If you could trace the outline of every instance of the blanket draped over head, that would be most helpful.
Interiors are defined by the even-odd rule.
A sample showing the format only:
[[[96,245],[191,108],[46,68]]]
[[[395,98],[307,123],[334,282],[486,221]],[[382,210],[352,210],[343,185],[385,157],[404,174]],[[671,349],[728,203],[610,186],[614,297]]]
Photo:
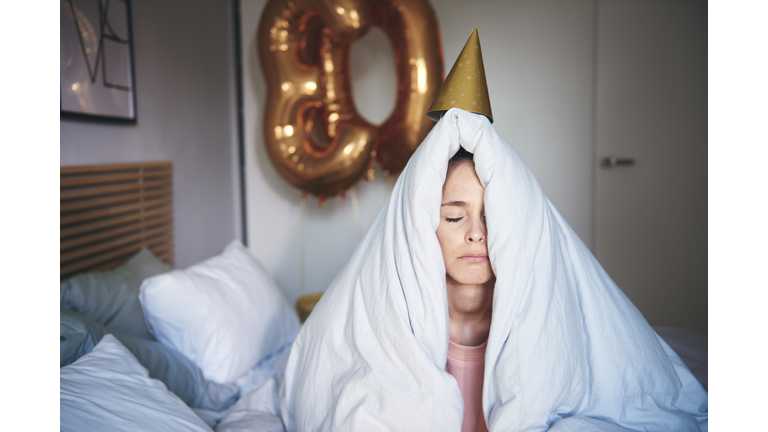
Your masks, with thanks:
[[[707,431],[708,396],[680,359],[653,330],[552,205],[524,161],[483,116],[452,108],[437,124],[404,168],[390,197],[347,264],[323,296],[296,339],[287,366],[281,394],[281,414],[287,431],[461,431],[463,400],[456,380],[445,371],[449,336],[449,322],[444,261],[436,235],[448,160],[462,147],[473,153],[477,174],[484,189],[490,262],[496,276],[490,333],[486,351],[483,390],[483,412],[489,431],[576,430],[563,425],[578,417],[588,430],[602,423],[604,430]]]

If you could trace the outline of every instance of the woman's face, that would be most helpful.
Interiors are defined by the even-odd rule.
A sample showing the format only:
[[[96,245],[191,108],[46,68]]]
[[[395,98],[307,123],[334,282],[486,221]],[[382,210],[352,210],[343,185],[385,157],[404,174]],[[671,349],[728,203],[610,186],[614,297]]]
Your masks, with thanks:
[[[487,246],[487,229],[485,219],[484,198],[484,190],[475,172],[473,164],[467,163],[460,163],[448,174],[443,190],[442,206],[440,212],[441,220],[436,233],[441,247],[446,269],[448,282],[469,285],[485,284],[491,280],[494,276],[490,263]]]

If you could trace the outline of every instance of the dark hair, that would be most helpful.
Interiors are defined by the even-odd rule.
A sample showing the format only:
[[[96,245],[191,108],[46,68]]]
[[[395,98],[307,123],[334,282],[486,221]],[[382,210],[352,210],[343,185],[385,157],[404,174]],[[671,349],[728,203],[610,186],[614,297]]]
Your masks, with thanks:
[[[469,152],[462,147],[461,146],[457,153],[449,160],[447,169],[446,178],[458,166],[464,163],[468,163],[474,166],[473,154]]]

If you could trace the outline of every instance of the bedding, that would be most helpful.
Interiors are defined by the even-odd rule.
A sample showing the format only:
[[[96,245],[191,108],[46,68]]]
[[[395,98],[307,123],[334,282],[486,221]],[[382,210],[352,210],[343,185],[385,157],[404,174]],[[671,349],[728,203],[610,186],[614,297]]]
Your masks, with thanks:
[[[292,342],[299,329],[297,315],[273,280],[237,239],[226,246],[223,253],[183,270],[176,270],[145,279],[141,285],[139,297],[151,333],[164,345],[175,349],[197,364],[206,379],[221,383],[231,383],[246,374],[263,359]]]
[[[280,391],[283,375],[281,370],[269,377],[262,386],[252,391],[242,391],[243,396],[223,417],[219,416],[220,422],[216,428],[216,432],[261,432],[284,431],[280,417]],[[688,368],[695,372],[697,367],[699,372],[704,378],[702,384],[706,389],[707,363],[707,356],[706,349],[702,350],[702,339],[706,343],[706,335],[702,333],[680,328],[662,327],[653,327],[656,332],[678,353]],[[600,420],[578,415],[574,415],[555,422],[550,428],[549,432],[581,432],[588,431],[617,432],[626,431],[627,429]],[[693,372],[698,379],[697,373]]]
[[[60,360],[61,367],[71,364],[91,351],[109,332],[122,343],[148,372],[150,377],[161,381],[186,404],[193,408],[199,408],[218,412],[229,407],[239,398],[240,390],[235,384],[221,384],[205,380],[199,368],[191,361],[178,352],[159,343],[112,331],[86,317],[66,309],[60,309],[60,336],[63,342]]]
[[[683,328],[659,326],[654,326],[654,329],[660,337],[662,337],[677,354],[686,365],[691,372],[702,385],[705,390],[708,390],[708,339],[707,334]]]
[[[157,341],[115,331],[90,318],[65,308],[60,308],[60,364],[62,378],[69,368],[92,354],[105,339],[116,338],[124,348],[121,353],[131,352],[133,361],[138,360],[150,378],[158,379],[205,424],[213,429],[241,395],[264,388],[264,383],[283,372],[292,343],[299,326],[297,316],[275,284],[239,242],[233,242],[221,255],[194,266],[198,273],[207,273],[209,277],[191,288],[183,286],[173,295],[165,291],[163,300],[170,302],[189,300],[196,291],[233,289],[247,292],[227,297],[227,292],[221,293],[226,299],[197,296],[198,313],[203,310],[205,323],[217,343],[219,334],[229,331],[258,340],[256,362],[234,380],[224,383],[208,380],[195,362],[174,348]],[[163,274],[170,269],[155,265],[157,260],[147,251],[143,251],[117,271],[95,275],[79,275],[70,281],[85,281],[89,284],[61,284],[63,304],[89,312],[109,323],[115,322],[105,318],[118,316],[136,319],[137,313],[125,314],[115,306],[119,304],[129,309],[141,304],[138,297],[140,291],[138,283],[123,283],[128,279],[135,279],[150,273]],[[89,382],[67,390],[61,378],[61,392],[69,391],[68,397],[81,400],[79,409],[61,402],[62,419],[67,416],[71,429],[82,429],[78,423],[111,413],[79,413],[76,409],[106,411],[89,399]],[[151,404],[137,400],[131,402],[136,416],[142,415],[141,410],[152,410]],[[140,430],[142,424],[125,420],[117,429]],[[110,392],[105,398],[118,398],[98,401],[106,405],[118,404],[119,396]],[[153,309],[155,319],[163,318],[162,307]],[[103,289],[119,298],[115,301],[98,289]],[[214,312],[234,319],[229,321],[219,319]],[[217,300],[244,300],[249,302],[222,302],[215,304]],[[147,328],[143,318],[154,315],[141,313],[142,325]],[[106,276],[119,275],[117,284]],[[104,380],[120,379],[110,375],[103,375]],[[101,384],[94,384],[96,393],[100,393]],[[282,426],[281,419],[273,416],[271,423],[275,420]],[[261,429],[261,423],[251,424]],[[84,401],[91,401],[90,409]],[[111,309],[113,314],[102,313]]]
[[[257,432],[283,432],[284,428],[280,414],[280,400],[279,395],[281,380],[281,373],[272,376],[257,389],[244,395],[222,419],[215,432],[243,432],[252,431]]]
[[[473,153],[478,176],[484,188],[490,260],[496,277],[493,304],[493,318],[486,353],[483,392],[483,415],[490,430],[605,430],[706,431],[708,427],[708,400],[706,392],[673,350],[661,339],[614,283],[546,197],[532,173],[510,145],[498,135],[486,118],[455,108],[448,111],[416,151],[399,178],[390,197],[344,269],[327,290],[298,335],[289,355],[281,397],[280,415],[287,430],[460,430],[463,404],[456,380],[445,371],[449,335],[444,263],[436,234],[447,162],[460,146]]]
[[[575,416],[568,417],[554,423],[548,432],[603,432],[625,432],[628,430],[622,427],[603,421],[578,415],[573,415]]]
[[[290,353],[291,347],[293,343],[293,338],[287,343],[282,347],[262,360],[254,367],[250,369],[243,375],[238,378],[234,383],[239,387],[241,394],[245,394],[258,389],[270,378],[275,375],[283,373]]]
[[[90,352],[71,364],[60,369],[60,431],[78,431],[76,432],[117,430],[126,431],[211,431],[210,427],[161,382],[149,377],[147,371],[115,337],[108,333]]]
[[[80,274],[62,283],[60,287],[60,307],[74,311],[88,317],[110,329],[129,335],[146,339],[155,340],[154,336],[149,332],[141,305],[138,299],[139,289],[143,279],[170,271],[171,268],[158,259],[147,249],[142,249],[124,264],[111,271],[97,272]]]

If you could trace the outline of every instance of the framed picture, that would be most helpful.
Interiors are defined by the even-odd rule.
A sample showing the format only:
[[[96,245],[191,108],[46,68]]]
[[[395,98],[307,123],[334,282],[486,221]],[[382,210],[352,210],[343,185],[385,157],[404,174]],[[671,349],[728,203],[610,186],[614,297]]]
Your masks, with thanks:
[[[136,100],[130,6],[129,0],[60,0],[61,14],[60,39],[60,101],[61,117],[136,123]]]

